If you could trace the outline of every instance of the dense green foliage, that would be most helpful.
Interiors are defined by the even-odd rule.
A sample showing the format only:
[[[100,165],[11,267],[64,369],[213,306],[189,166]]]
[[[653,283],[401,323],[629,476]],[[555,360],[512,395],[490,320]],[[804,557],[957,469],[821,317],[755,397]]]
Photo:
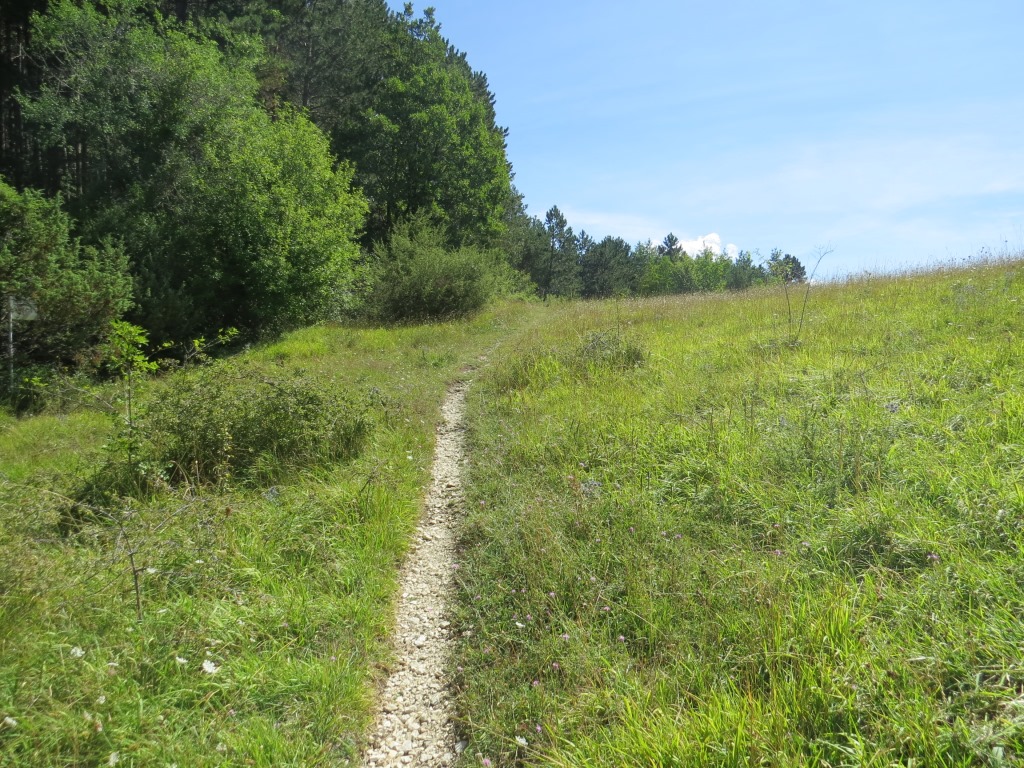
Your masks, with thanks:
[[[480,309],[505,284],[511,271],[500,255],[471,246],[449,247],[442,228],[431,224],[423,217],[417,217],[398,227],[387,245],[376,248],[373,289],[368,300],[371,315],[381,321],[396,321],[442,319],[467,315]]]
[[[147,452],[139,458],[170,477],[195,483],[222,482],[234,477],[273,479],[290,470],[356,457],[366,440],[370,424],[367,415],[371,404],[354,402],[334,382],[296,371],[263,369],[230,361],[197,368],[174,376],[153,400],[135,428],[145,434]]]
[[[1024,640],[1024,483],[1019,458],[1024,439],[1023,265],[1017,263],[812,287],[799,342],[782,288],[739,295],[562,305],[543,327],[504,345],[502,360],[482,374],[470,411],[471,483],[461,568],[460,651],[454,664],[468,749],[500,766],[991,765],[1016,765],[1024,754],[1020,648]]]
[[[24,114],[59,161],[54,171],[66,179],[70,203],[90,239],[122,238],[136,277],[138,310],[133,316],[159,339],[196,335],[230,325],[254,332],[334,316],[348,287],[357,250],[353,240],[362,222],[363,201],[349,189],[352,173],[347,167],[334,168],[325,137],[303,116],[284,108],[272,119],[255,101],[257,86],[252,60],[225,56],[215,43],[171,26],[154,25],[130,7],[116,16],[66,2],[53,2],[46,16],[38,17],[34,30],[34,46],[55,64],[47,69],[37,95],[23,102]]]
[[[83,246],[72,234],[71,220],[63,210],[59,198],[50,199],[33,190],[19,193],[0,179],[0,298],[15,297],[32,302],[38,316],[32,321],[15,320],[16,352],[21,367],[30,362],[57,361],[70,362],[85,354],[106,335],[112,320],[118,318],[130,305],[131,285],[124,251],[107,241],[95,247]],[[5,320],[8,307],[3,306]]]
[[[0,51],[2,142],[0,168],[19,189],[31,186],[62,195],[76,225],[70,235],[97,249],[110,241],[123,247],[134,287],[131,320],[145,328],[154,342],[181,341],[231,326],[253,335],[350,314],[361,303],[360,245],[389,241],[397,224],[411,216],[429,216],[447,235],[446,249],[494,247],[507,227],[511,172],[485,77],[442,37],[432,14],[392,13],[382,0],[320,3],[160,3],[138,0],[110,4],[56,0],[37,7],[21,5],[5,18]]]

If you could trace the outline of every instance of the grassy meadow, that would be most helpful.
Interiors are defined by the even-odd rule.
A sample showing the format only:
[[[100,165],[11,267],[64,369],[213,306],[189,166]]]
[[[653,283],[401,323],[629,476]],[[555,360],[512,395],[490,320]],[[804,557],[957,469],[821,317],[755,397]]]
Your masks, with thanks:
[[[1019,261],[811,287],[810,291],[775,288],[736,294],[580,303],[499,305],[468,321],[386,329],[310,327],[220,363],[134,382],[132,430],[127,430],[124,382],[55,400],[65,405],[29,418],[0,417],[0,766],[327,766],[355,764],[371,715],[374,686],[387,671],[396,574],[418,517],[445,386],[491,350],[469,393],[469,472],[454,621],[460,638],[451,671],[466,766],[1001,766],[1024,760],[1024,269]]]
[[[571,766],[1000,766],[1024,761],[1024,272],[1019,261],[811,287],[804,313],[802,289],[786,298],[780,289],[677,299],[565,304],[540,329],[511,339],[470,392],[470,483],[458,612],[462,636],[454,671],[467,748],[463,764]]]
[[[374,684],[386,671],[397,569],[409,542],[430,468],[435,428],[446,385],[525,318],[523,307],[509,304],[465,322],[385,329],[309,328],[238,356],[230,365],[162,376],[137,385],[135,450],[144,453],[149,409],[209,440],[206,427],[226,410],[255,393],[252,382],[282,389],[291,410],[276,415],[289,419],[304,408],[302,383],[318,381],[344,394],[365,435],[347,457],[306,455],[298,466],[276,460],[272,450],[248,463],[245,474],[227,471],[234,464],[182,467],[135,486],[104,470],[124,464],[125,437],[118,424],[126,404],[116,383],[79,398],[83,405],[65,412],[0,421],[0,766],[318,766],[354,764],[371,714]],[[236,459],[247,446],[227,441],[217,444]],[[88,508],[78,503],[84,489],[91,494]],[[208,388],[209,397],[198,397],[196,382]],[[245,412],[233,416],[243,429]]]

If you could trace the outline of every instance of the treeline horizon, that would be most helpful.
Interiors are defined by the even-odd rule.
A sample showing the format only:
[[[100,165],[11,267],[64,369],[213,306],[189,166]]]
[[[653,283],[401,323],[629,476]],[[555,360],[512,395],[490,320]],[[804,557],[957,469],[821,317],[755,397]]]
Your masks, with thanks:
[[[659,247],[575,233],[556,206],[542,220],[528,214],[506,153],[507,129],[498,125],[487,77],[444,37],[431,7],[417,17],[411,3],[394,13],[383,0],[314,3],[285,0],[27,0],[2,0],[0,12],[0,294],[31,301],[39,319],[18,324],[18,365],[95,363],[114,321],[137,323],[154,345],[186,342],[231,327],[252,339],[304,324],[357,317],[384,321],[466,314],[497,293],[590,298],[738,289],[773,280],[803,280],[803,265],[777,250],[761,265],[746,251],[735,260],[709,251],[686,255],[671,234]]]
[[[797,258],[774,248],[767,259],[758,262],[752,251],[738,251],[736,258],[706,246],[695,254],[688,254],[674,234],[670,232],[657,247],[650,240],[631,245],[621,237],[607,236],[598,242],[583,230],[577,235],[557,206],[552,206],[543,219],[523,215],[516,223],[519,228],[517,235],[518,268],[531,278],[542,298],[549,295],[588,298],[606,298],[618,296],[645,296],[746,289],[771,282],[803,282],[807,280],[806,268]]]

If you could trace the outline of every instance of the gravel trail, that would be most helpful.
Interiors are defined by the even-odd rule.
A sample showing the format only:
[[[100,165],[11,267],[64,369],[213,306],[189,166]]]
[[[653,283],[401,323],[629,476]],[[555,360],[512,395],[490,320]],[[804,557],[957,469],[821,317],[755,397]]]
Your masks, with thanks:
[[[445,676],[452,641],[448,617],[448,605],[454,582],[456,526],[462,502],[460,477],[464,450],[464,411],[467,382],[453,384],[442,407],[444,421],[438,428],[431,485],[423,515],[401,577],[401,598],[397,611],[395,646],[397,662],[380,695],[378,715],[364,760],[366,768],[401,766],[429,766],[439,768],[453,765],[456,755],[453,709]]]

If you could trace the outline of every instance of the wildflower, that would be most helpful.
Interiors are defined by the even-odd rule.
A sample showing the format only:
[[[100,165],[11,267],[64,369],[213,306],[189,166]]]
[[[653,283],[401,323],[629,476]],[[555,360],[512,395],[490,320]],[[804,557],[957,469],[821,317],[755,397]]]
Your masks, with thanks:
[[[626,639],[623,635],[621,635],[617,637],[618,641],[618,642],[623,643],[627,640]]]
[[[570,639],[570,635],[567,633],[565,633],[560,636],[562,640],[567,641]]]
[[[527,614],[526,616],[526,620],[528,621],[532,621],[533,619],[533,618],[531,614]]]
[[[939,554],[934,553],[930,553],[927,555],[927,559],[931,562],[939,562],[940,558]]]
[[[18,721],[14,718],[9,716],[5,716],[2,722],[5,727],[10,728],[14,728],[18,726]]]
[[[483,766],[484,766],[488,767],[492,765],[491,760],[488,758],[483,758],[481,762]]]
[[[175,660],[178,665],[188,665],[188,661],[185,657],[175,656]]]
[[[541,725],[537,724],[535,727],[535,731],[538,733],[542,733],[542,729]]]
[[[609,612],[610,610],[610,606],[603,606],[601,609],[602,612]]]
[[[540,681],[539,680],[534,680],[532,683],[533,688],[534,687],[538,687],[540,685]]]
[[[206,673],[211,675],[217,673],[219,669],[219,666],[211,660],[208,659],[203,662],[202,666],[202,670]]]
[[[521,747],[527,747],[528,743],[526,739],[520,736],[516,736],[515,739],[516,743]]]
[[[119,754],[120,753],[115,751],[110,754],[107,763],[108,766],[116,766],[119,762],[120,759]]]
[[[558,662],[554,662],[553,664],[552,662],[552,668],[556,671],[560,670],[560,665]]]
[[[523,623],[516,621],[515,624],[516,627],[520,628],[524,628],[525,626]]]
[[[548,595],[550,598],[554,598],[556,596],[555,592],[551,591],[553,592],[549,592]]]
[[[103,705],[106,701],[106,697],[105,695],[101,695],[97,698],[96,703],[99,705]]]
[[[80,647],[76,646],[71,649],[69,653],[72,658],[81,658],[85,656],[85,651]]]
[[[774,549],[772,553],[773,555],[778,557],[783,555],[782,551],[778,549]]]
[[[157,569],[152,567],[148,567],[145,569],[147,574],[152,575],[157,573]]]
[[[806,549],[810,547],[811,545],[809,541],[802,541],[800,546]]]

